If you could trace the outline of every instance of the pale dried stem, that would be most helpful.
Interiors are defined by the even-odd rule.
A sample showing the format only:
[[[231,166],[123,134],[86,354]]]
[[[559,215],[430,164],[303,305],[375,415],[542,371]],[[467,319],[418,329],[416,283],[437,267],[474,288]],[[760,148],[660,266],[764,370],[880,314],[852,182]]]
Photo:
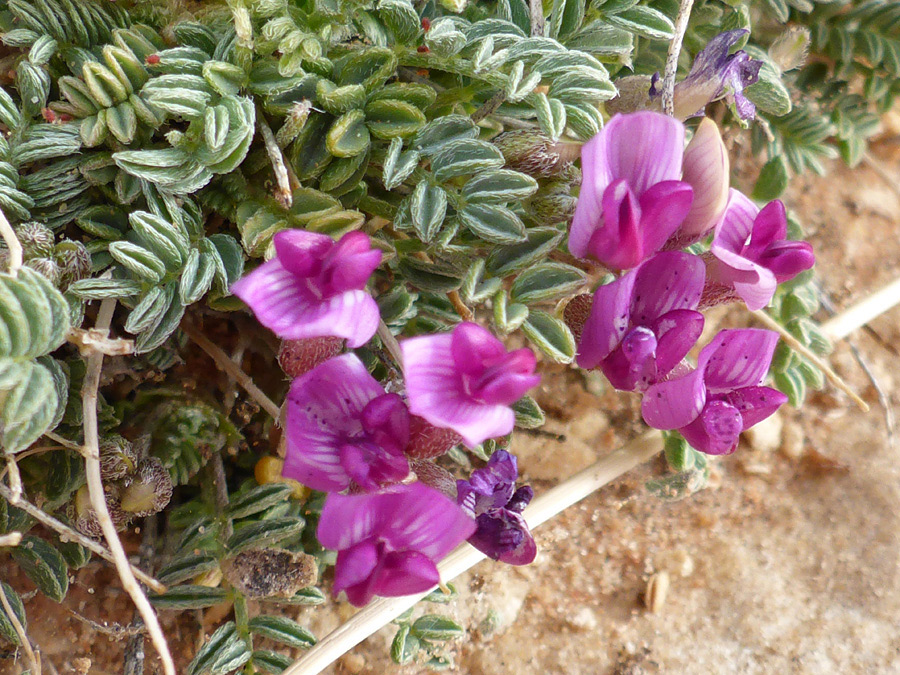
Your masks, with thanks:
[[[463,301],[458,291],[452,291],[447,294],[448,298],[456,311],[464,321],[471,321],[474,319],[474,315],[472,311]]]
[[[112,339],[100,335],[96,329],[86,330],[74,327],[67,335],[67,341],[77,346],[81,355],[88,355],[91,350],[100,352],[107,356],[120,356],[129,355],[134,352],[134,341],[120,338]]]
[[[47,431],[44,435],[54,441],[67,448],[78,452],[84,455],[84,447],[69,440],[53,432]]]
[[[900,198],[900,183],[892,173],[885,168],[883,164],[869,153],[863,154],[863,162],[877,174],[891,189]]]
[[[287,168],[282,151],[277,142],[274,134],[265,119],[262,109],[257,107],[257,123],[263,137],[264,142],[274,173],[277,185],[276,198],[285,208],[290,208],[292,204],[292,195],[291,184]]]
[[[384,321],[380,319],[378,328],[376,333],[381,340],[386,350],[394,360],[398,367],[402,365],[402,353],[398,342]]]
[[[20,473],[18,467],[15,456],[11,452],[4,450],[9,477],[10,493],[8,500],[13,506],[18,506],[21,500],[23,490]]]
[[[542,0],[529,0],[530,13],[531,33],[531,37],[544,37],[544,26],[545,22],[544,15],[543,4]]]
[[[156,615],[145,594],[136,580],[108,510],[101,476],[97,411],[98,390],[104,354],[94,349],[87,358],[87,366],[82,389],[83,424],[86,453],[85,463],[87,483],[91,504],[113,557],[121,582],[143,618],[153,644],[160,657],[165,675],[176,675],[175,666],[167,643]],[[117,300],[109,298],[101,302],[95,328],[105,336],[109,329]]]
[[[23,263],[23,249],[15,233],[2,210],[0,210],[0,233],[9,251],[9,266],[8,271],[10,275],[16,276]]]
[[[847,394],[863,412],[868,412],[869,406],[831,367],[828,363],[800,342],[779,323],[772,318],[763,310],[751,312],[758,320],[769,328],[779,333],[784,341],[795,351],[799,353],[823,372],[828,380],[836,387]]]
[[[15,632],[18,637],[25,655],[28,666],[33,675],[41,675],[41,664],[39,659],[32,648],[24,628],[13,610],[3,587],[2,583],[0,583],[0,602]]]
[[[531,529],[538,526],[661,451],[662,441],[659,433],[653,432],[644,435],[578,473],[534,500],[523,513]],[[381,598],[373,602],[320,641],[300,659],[283,671],[283,675],[316,675],[347,651],[413,606],[428,592],[397,598]],[[484,554],[464,542],[437,565],[441,578],[444,583],[463,573],[485,558]]]
[[[278,422],[280,416],[280,409],[253,381],[223,350],[213,343],[201,332],[195,326],[184,320],[181,324],[181,329],[205,352],[211,357],[218,367],[231,377],[238,384],[271,416]]]
[[[110,562],[115,562],[113,555],[107,549],[97,542],[85,536],[51,516],[41,509],[32,504],[27,499],[22,498],[17,506],[42,524],[60,534],[63,540],[74,541],[87,548],[100,557]],[[131,566],[134,575],[143,583],[158,593],[163,593],[168,589],[164,585],[138,568]],[[0,495],[9,501],[10,493],[9,489],[0,482]]]
[[[864,298],[823,323],[819,326],[827,336],[834,341],[841,340],[877,317],[891,309],[900,303],[900,277],[877,291]]]
[[[666,115],[674,116],[674,90],[678,61],[694,0],[681,0],[679,10],[674,26],[674,34],[669,46],[662,86],[662,97],[663,109]]]
[[[17,546],[21,542],[22,536],[21,532],[14,531],[0,536],[0,547],[13,547]]]

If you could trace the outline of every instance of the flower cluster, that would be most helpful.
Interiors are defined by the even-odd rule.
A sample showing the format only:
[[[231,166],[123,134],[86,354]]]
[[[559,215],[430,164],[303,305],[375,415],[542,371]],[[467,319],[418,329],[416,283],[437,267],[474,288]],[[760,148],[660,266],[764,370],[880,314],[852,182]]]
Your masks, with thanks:
[[[569,242],[570,252],[581,258],[591,257],[611,269],[628,271],[595,291],[588,310],[568,314],[574,331],[579,335],[577,365],[587,369],[599,368],[616,389],[643,392],[642,417],[652,427],[667,430],[677,429],[694,448],[712,455],[734,452],[740,432],[772,414],[787,398],[778,391],[761,386],[769,368],[777,339],[775,332],[746,329],[721,331],[700,353],[697,369],[685,374],[683,361],[703,332],[704,318],[698,308],[740,298],[753,311],[769,304],[779,284],[814,266],[814,256],[809,243],[787,240],[787,217],[783,203],[775,200],[761,209],[739,191],[729,188],[728,162],[719,132],[711,121],[704,119],[685,150],[683,124],[672,118],[648,111],[614,117],[600,134],[583,147],[583,180]],[[711,235],[709,251],[702,256],[675,250]]]
[[[406,339],[401,345],[405,395],[386,391],[354,353],[337,354],[335,338],[346,339],[348,347],[360,347],[373,337],[380,319],[377,306],[365,288],[382,255],[362,232],[347,233],[337,244],[327,236],[293,229],[275,234],[275,256],[237,283],[233,288],[263,323],[286,341],[280,358],[294,376],[286,401],[286,455],[282,475],[328,494],[316,532],[322,545],[337,550],[334,591],[345,591],[352,605],[365,605],[374,595],[395,596],[424,591],[440,582],[436,563],[465,538],[489,556],[514,564],[531,563],[537,550],[521,512],[532,496],[530,487],[514,491],[517,472],[515,457],[498,450],[484,470],[475,471],[470,482],[460,481],[458,493],[441,468],[429,461],[461,442],[471,447],[511,432],[515,423],[511,405],[539,382],[534,354],[526,348],[510,352],[486,329],[472,322],[459,323],[452,332]],[[471,497],[486,490],[491,498],[484,503]]]

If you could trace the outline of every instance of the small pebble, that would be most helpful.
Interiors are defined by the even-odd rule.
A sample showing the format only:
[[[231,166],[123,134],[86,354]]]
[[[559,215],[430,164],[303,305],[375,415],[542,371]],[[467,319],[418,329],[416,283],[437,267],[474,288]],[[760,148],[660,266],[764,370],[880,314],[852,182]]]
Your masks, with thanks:
[[[361,672],[365,666],[365,660],[363,656],[353,653],[349,653],[342,657],[340,662],[345,672],[355,675]]]
[[[651,613],[659,614],[664,606],[670,583],[669,574],[664,571],[660,571],[650,577],[645,594],[644,600],[646,606]]]

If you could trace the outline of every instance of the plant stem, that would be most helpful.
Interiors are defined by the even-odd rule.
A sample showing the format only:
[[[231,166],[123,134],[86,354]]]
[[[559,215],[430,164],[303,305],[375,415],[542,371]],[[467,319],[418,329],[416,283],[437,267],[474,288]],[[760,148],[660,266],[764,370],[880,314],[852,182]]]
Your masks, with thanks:
[[[15,233],[2,210],[0,210],[0,233],[9,251],[9,267],[8,271],[11,276],[15,277],[23,263],[23,249]]]
[[[20,641],[23,650],[25,654],[29,669],[33,675],[41,675],[41,665],[40,660],[36,655],[32,648],[24,628],[13,610],[7,597],[2,583],[0,583],[0,601],[7,617]]]
[[[266,121],[261,107],[257,106],[256,118],[258,126],[262,134],[264,142],[274,173],[277,185],[276,198],[285,209],[290,208],[292,204],[292,192],[288,172],[282,151],[277,142],[274,134]]]
[[[842,339],[900,303],[900,277],[877,291],[864,298],[830,319],[822,323],[820,327],[830,339],[837,341]]]
[[[663,109],[666,115],[674,116],[674,90],[678,61],[694,0],[681,0],[678,14],[675,21],[674,34],[669,46],[662,87],[662,97]]]
[[[636,466],[644,462],[662,450],[662,441],[658,432],[652,432],[642,436],[583,470],[535,499],[524,513],[527,522],[533,529]],[[373,602],[321,640],[300,659],[283,671],[282,675],[316,675],[347,651],[413,606],[434,588],[423,593],[397,598],[381,598]],[[442,580],[446,582],[461,574],[483,559],[485,555],[465,542],[448,555],[438,566]]]
[[[48,514],[22,497],[17,506],[47,527],[59,533],[64,540],[74,541],[87,548],[100,557],[110,562],[115,562],[114,555],[100,544],[76,531]],[[136,567],[131,566],[134,575],[143,583],[158,593],[162,593],[167,590],[166,586]],[[10,489],[0,482],[0,495],[9,502],[11,495]]]
[[[545,21],[544,16],[543,4],[542,0],[529,0],[531,28],[531,37],[544,37],[544,25]]]
[[[384,321],[380,319],[378,328],[376,333],[381,340],[385,349],[393,359],[399,368],[402,364],[402,355],[399,344]]]
[[[87,365],[82,392],[84,440],[87,452],[85,460],[87,485],[92,506],[111,552],[122,584],[142,616],[155,648],[159,654],[165,675],[175,675],[174,662],[157,617],[145,594],[137,582],[108,511],[101,475],[99,449],[99,439],[97,415],[97,403],[99,384],[104,354],[92,349],[87,359]],[[95,327],[105,338],[111,324],[116,302],[115,298],[106,298],[101,303]]]
[[[22,536],[20,532],[14,531],[0,536],[0,547],[15,547],[21,542]]]

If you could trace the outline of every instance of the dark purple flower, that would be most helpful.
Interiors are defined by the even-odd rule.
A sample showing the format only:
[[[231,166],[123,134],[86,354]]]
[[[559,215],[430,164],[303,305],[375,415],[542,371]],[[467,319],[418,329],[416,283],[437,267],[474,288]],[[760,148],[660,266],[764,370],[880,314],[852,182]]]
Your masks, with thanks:
[[[514,423],[514,414],[510,406],[540,381],[540,377],[533,374],[536,364],[535,355],[527,348],[507,352],[503,344],[486,329],[476,324],[467,322],[457,325],[452,332],[411,338],[401,342],[406,391],[411,413],[420,416],[435,426],[456,431],[470,448],[487,439],[511,433]]]
[[[418,483],[408,485],[399,485],[377,494],[347,496],[331,493],[326,499],[317,528],[317,538],[324,547],[338,551],[335,569],[334,592],[346,591],[348,599],[355,606],[366,605],[374,595],[394,597],[427,591],[441,581],[435,563],[475,531],[475,522],[451,500],[434,489]]]
[[[768,371],[778,339],[777,332],[757,329],[722,330],[700,353],[697,369],[681,377],[653,385],[647,391],[642,402],[642,413],[647,424],[655,428],[667,430],[677,429],[694,449],[714,455],[730,454],[736,449],[740,433],[773,414],[788,399],[782,392],[762,385]]]
[[[474,471],[468,481],[457,480],[457,501],[464,511],[476,519],[477,529],[468,540],[470,544],[493,559],[513,565],[523,565],[531,563],[536,555],[536,544],[521,513],[534,496],[530,485],[515,489],[518,473],[516,457],[503,450],[498,450],[491,457],[486,467]]]
[[[743,95],[743,90],[757,81],[762,62],[751,58],[742,49],[730,55],[728,50],[750,32],[744,29],[738,29],[719,34],[710,41],[703,50],[696,55],[690,72],[686,78],[675,86],[674,99],[677,117],[682,118],[702,113],[707,104],[724,97],[729,103],[733,103],[739,117],[744,120],[752,119],[755,115],[755,105]]]
[[[403,452],[409,439],[409,412],[399,395],[386,393],[380,384],[369,374],[361,361],[352,353],[330,359],[294,381],[288,394],[285,429],[287,446],[283,475],[320,491],[342,491],[354,483],[367,491],[377,490],[383,485],[399,482],[409,475],[408,462]]]
[[[710,250],[709,280],[712,284],[732,288],[751,310],[761,309],[771,301],[778,283],[788,280],[814,265],[815,259],[811,246],[806,242],[786,240],[787,230],[787,218],[783,203],[779,199],[769,203],[761,211],[747,196],[732,188],[724,214],[716,227]]]
[[[611,269],[631,269],[661,248],[683,222],[691,207],[694,188],[681,180],[684,149],[684,126],[677,120],[656,112],[643,111],[614,116],[601,132],[582,147],[582,182],[569,239],[569,250],[579,258],[593,257]]]
[[[260,322],[283,339],[290,340],[328,336],[346,338],[350,347],[362,346],[375,334],[379,320],[379,311],[374,299],[364,290],[368,279],[381,260],[381,251],[371,248],[368,236],[361,232],[349,232],[337,244],[328,235],[300,230],[286,230],[276,234],[273,239],[276,252],[274,259],[264,263],[232,286],[232,291],[252,309]]]
[[[620,278],[597,289],[578,347],[577,364],[584,369],[600,368],[615,388],[622,390],[643,390],[668,375],[684,358],[699,338],[704,324],[703,315],[696,311],[705,282],[705,267],[701,259],[687,253],[672,251],[660,253]]]

